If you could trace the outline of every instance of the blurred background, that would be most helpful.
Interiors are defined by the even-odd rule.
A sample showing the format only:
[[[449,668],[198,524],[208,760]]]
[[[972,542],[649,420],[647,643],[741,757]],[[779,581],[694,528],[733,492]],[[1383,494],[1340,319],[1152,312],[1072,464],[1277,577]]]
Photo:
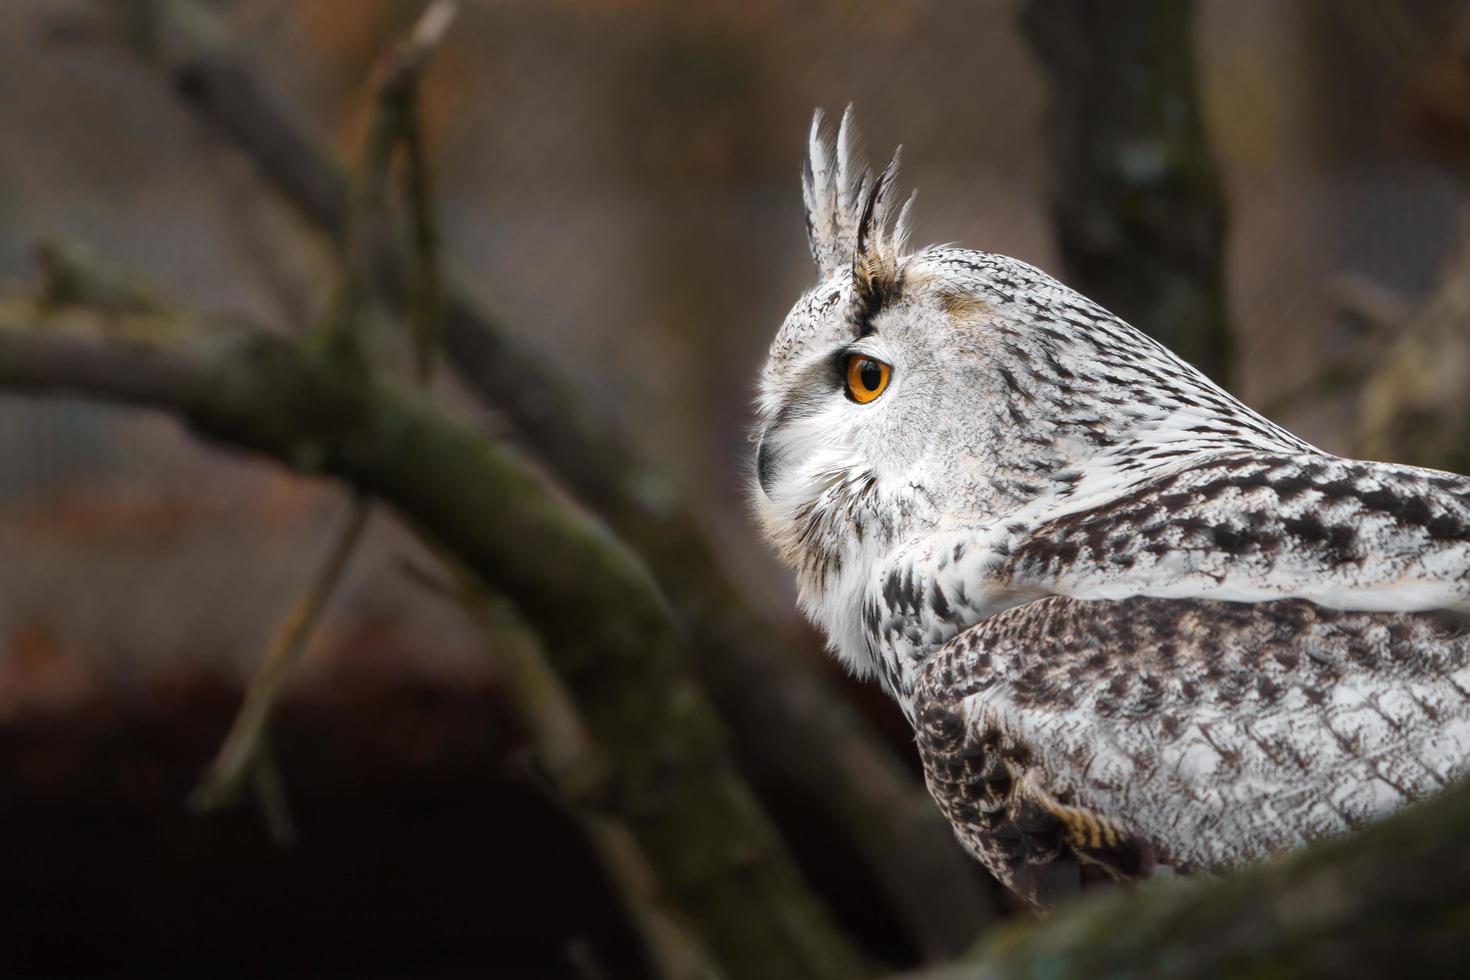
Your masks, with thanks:
[[[273,739],[298,838],[283,849],[251,806],[199,818],[182,803],[227,728],[246,681],[317,564],[343,506],[340,489],[200,442],[166,417],[89,404],[0,395],[0,868],[0,974],[638,976],[638,953],[609,887],[566,813],[526,776],[525,739],[506,710],[496,641],[411,572],[431,559],[389,518],[375,520],[292,686]],[[798,170],[812,108],[855,104],[873,158],[904,144],[903,184],[919,187],[915,238],[1010,254],[1067,277],[1049,206],[1057,170],[1046,143],[1047,77],[1020,28],[1018,2],[665,2],[661,0],[468,1],[426,71],[422,95],[446,254],[483,303],[652,461],[660,493],[684,502],[749,604],[911,765],[902,718],[874,691],[845,681],[795,614],[791,584],[759,539],[745,505],[752,383],[774,330],[812,276],[800,205]],[[1466,420],[1470,251],[1462,241],[1463,163],[1470,151],[1470,55],[1462,1],[1198,0],[1191,27],[1199,106],[1226,203],[1225,308],[1234,348],[1225,370],[1230,389],[1327,450],[1454,467]],[[331,245],[229,141],[180,100],[176,84],[115,25],[131,5],[81,0],[13,0],[0,6],[0,284],[34,283],[37,242],[82,243],[186,304],[298,334],[323,313],[330,292]],[[344,163],[356,157],[372,110],[374,63],[422,10],[418,0],[218,0],[203,5],[220,37],[299,123]],[[754,776],[806,873],[879,968],[912,968],[927,954],[871,893],[851,854],[781,784]],[[494,435],[503,421],[447,374],[438,394]],[[976,872],[976,887],[995,917],[1010,909]]]

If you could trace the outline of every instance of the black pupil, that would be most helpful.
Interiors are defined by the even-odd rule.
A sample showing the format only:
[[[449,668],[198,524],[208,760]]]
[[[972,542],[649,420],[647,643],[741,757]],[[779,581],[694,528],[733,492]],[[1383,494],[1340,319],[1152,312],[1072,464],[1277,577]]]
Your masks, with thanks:
[[[874,391],[878,389],[882,380],[882,374],[880,365],[872,359],[864,359],[859,369],[859,377],[864,388],[869,391]]]

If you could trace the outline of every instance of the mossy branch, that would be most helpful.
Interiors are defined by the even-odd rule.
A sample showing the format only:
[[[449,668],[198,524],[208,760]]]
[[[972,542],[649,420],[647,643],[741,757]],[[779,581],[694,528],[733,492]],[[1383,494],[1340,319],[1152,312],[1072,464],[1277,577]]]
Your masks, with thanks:
[[[512,424],[515,434],[585,503],[596,510],[649,563],[688,635],[703,679],[753,773],[765,773],[808,812],[818,813],[871,871],[886,904],[928,957],[951,955],[966,947],[997,911],[992,894],[983,890],[947,825],[918,782],[826,678],[792,653],[790,636],[752,608],[742,589],[732,582],[699,517],[667,491],[667,482],[577,390],[540,361],[520,338],[479,304],[464,283],[449,277],[442,290],[427,297],[416,286],[411,257],[391,249],[375,258],[378,275],[391,300],[406,308],[425,303],[437,309],[444,356],[464,383]],[[208,10],[192,0],[135,0],[121,10],[134,48],[170,81],[172,90],[215,131],[253,160],[260,174],[313,225],[329,236],[341,236],[348,221],[349,183],[330,155],[229,46]],[[416,239],[434,230],[412,228]]]
[[[451,596],[486,634],[498,636],[497,657],[509,675],[508,691],[511,707],[522,730],[528,732],[535,749],[535,764],[553,785],[546,792],[549,804],[562,810],[579,827],[588,845],[596,854],[629,919],[635,924],[650,968],[659,980],[704,980],[718,975],[709,956],[665,905],[658,889],[658,877],[624,824],[601,809],[580,804],[606,796],[610,772],[608,762],[588,734],[568,691],[545,661],[533,638],[508,625],[505,606],[486,595],[471,576],[461,574]],[[533,785],[542,786],[546,780],[532,777]]]
[[[1462,783],[1362,831],[1219,880],[1164,880],[1076,902],[1040,922],[1008,927],[993,936],[973,959],[908,977],[912,980],[1026,980],[1081,980],[1094,977],[1195,978],[1454,976],[1462,975],[1470,897],[1470,784]]]
[[[552,663],[612,766],[605,795],[594,805],[624,822],[659,876],[668,908],[679,909],[732,977],[851,977],[859,972],[853,952],[796,873],[784,846],[731,764],[718,718],[692,677],[668,609],[642,564],[594,518],[567,505],[514,451],[493,444],[395,381],[342,370],[329,359],[311,355],[289,339],[237,324],[212,324],[168,332],[168,342],[151,343],[141,336],[118,343],[116,326],[80,331],[61,321],[44,322],[31,303],[0,307],[0,388],[36,394],[70,394],[167,411],[206,438],[269,456],[294,469],[334,477],[387,504],[437,548],[451,553],[492,591],[508,598],[543,637]]]

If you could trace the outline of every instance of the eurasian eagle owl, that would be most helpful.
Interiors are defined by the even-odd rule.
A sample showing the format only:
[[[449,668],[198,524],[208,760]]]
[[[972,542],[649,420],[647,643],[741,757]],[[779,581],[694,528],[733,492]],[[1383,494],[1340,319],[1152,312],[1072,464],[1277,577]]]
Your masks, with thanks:
[[[851,670],[876,677],[914,724],[929,788],[968,850],[1031,903],[1045,905],[1096,880],[1225,869],[1364,824],[1465,774],[1470,746],[1470,478],[1328,455],[1255,413],[1157,343],[1037,269],[1007,257],[944,246],[905,251],[907,206],[890,222],[896,161],[873,181],[855,157],[849,116],[830,142],[815,118],[803,185],[810,244],[822,278],[780,326],[760,382],[756,501],[767,535],[798,576],[801,604]]]

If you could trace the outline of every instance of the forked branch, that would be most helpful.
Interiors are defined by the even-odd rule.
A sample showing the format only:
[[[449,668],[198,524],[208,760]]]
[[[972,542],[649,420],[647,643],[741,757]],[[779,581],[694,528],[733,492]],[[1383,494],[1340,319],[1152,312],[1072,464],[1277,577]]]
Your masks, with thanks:
[[[0,304],[0,387],[21,393],[78,395],[169,412],[206,438],[265,455],[298,470],[331,476],[387,504],[442,553],[450,554],[491,591],[507,597],[542,637],[553,665],[610,765],[607,791],[595,806],[623,822],[657,874],[670,917],[691,923],[731,977],[852,977],[861,972],[849,946],[803,883],[765,815],[731,765],[718,718],[691,676],[666,606],[641,563],[594,519],[568,506],[516,452],[494,444],[393,380],[347,371],[283,337],[237,324],[180,322],[145,334],[112,316],[103,327],[71,317],[44,317],[32,303]]]
[[[918,781],[826,678],[792,651],[791,638],[753,607],[723,564],[698,514],[656,489],[667,482],[618,431],[524,342],[534,324],[513,331],[485,310],[464,282],[450,277],[441,292],[426,298],[417,288],[412,256],[390,249],[378,264],[378,273],[391,299],[401,307],[438,306],[443,355],[463,382],[512,424],[514,434],[648,562],[688,634],[701,676],[754,773],[763,775],[821,819],[869,870],[884,903],[929,958],[951,955],[967,946],[997,911]],[[192,0],[138,0],[122,10],[133,45],[201,119],[254,162],[260,174],[313,225],[330,236],[341,236],[348,221],[348,181],[326,150],[225,41],[207,9]]]

